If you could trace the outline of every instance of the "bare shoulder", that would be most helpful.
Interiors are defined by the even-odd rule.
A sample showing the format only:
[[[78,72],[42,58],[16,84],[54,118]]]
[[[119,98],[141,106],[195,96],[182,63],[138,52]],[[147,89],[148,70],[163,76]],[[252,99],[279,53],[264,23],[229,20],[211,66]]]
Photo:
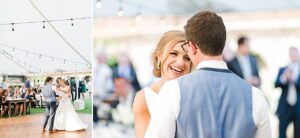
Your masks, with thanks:
[[[66,88],[68,90],[72,89],[70,87],[70,86],[67,85]]]
[[[148,112],[146,101],[145,96],[145,94],[143,90],[142,90],[138,92],[135,97],[133,105],[133,110],[135,114],[138,114]]]

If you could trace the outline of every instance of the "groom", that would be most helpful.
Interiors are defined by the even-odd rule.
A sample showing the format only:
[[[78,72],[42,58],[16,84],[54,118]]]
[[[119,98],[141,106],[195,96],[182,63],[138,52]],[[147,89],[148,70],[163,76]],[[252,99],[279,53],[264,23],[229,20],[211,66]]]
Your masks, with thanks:
[[[45,84],[42,90],[43,97],[45,98],[45,105],[46,111],[45,118],[43,126],[43,131],[45,131],[45,129],[48,123],[49,123],[49,132],[54,132],[56,131],[53,131],[53,127],[54,123],[56,108],[56,95],[52,85],[53,79],[52,77],[47,77],[45,81]]]
[[[181,47],[189,56],[194,65],[197,65],[197,69],[191,73],[174,80],[165,83],[161,89],[158,97],[157,110],[151,118],[145,137],[148,138],[237,138],[270,138],[271,134],[270,123],[268,113],[268,105],[260,90],[252,86],[230,71],[229,71],[225,62],[223,61],[222,54],[226,39],[226,30],[222,18],[215,13],[207,11],[203,11],[198,13],[188,20],[185,29],[187,43]]]

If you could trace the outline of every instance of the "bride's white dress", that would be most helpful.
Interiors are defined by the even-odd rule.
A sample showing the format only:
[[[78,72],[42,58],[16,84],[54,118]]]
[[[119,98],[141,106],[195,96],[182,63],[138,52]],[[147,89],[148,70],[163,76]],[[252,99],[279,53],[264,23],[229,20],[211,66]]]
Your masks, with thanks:
[[[85,129],[87,128],[87,125],[82,122],[74,108],[74,107],[72,104],[71,100],[66,93],[58,91],[57,94],[62,98],[59,100],[59,104],[58,107],[56,111],[54,123],[54,129],[58,130],[73,131]]]
[[[152,115],[156,108],[156,105],[158,97],[158,93],[154,92],[150,87],[146,87],[145,86],[144,91],[146,102],[148,109],[148,110],[150,114],[150,116]]]

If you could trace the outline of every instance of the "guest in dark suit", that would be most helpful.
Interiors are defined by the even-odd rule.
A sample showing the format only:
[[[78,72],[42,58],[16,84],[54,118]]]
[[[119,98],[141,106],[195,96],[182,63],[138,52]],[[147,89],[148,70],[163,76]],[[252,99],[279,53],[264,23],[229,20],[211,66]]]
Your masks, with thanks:
[[[75,77],[71,77],[70,79],[70,83],[71,93],[72,101],[73,103],[75,99],[76,101],[77,97],[77,89],[76,91],[77,88],[76,81]]]
[[[78,98],[79,100],[81,95],[82,95],[84,99],[84,94],[86,91],[86,83],[85,85],[84,80],[80,80],[78,86]]]
[[[280,69],[275,83],[275,87],[277,88],[281,88],[282,92],[279,100],[277,109],[276,113],[279,119],[279,138],[286,138],[286,131],[288,126],[292,121],[294,124],[294,136],[295,138],[299,138],[300,136],[300,94],[299,96],[300,90],[300,79],[299,74],[300,76],[300,71],[299,56],[298,49],[294,47],[291,47],[289,52],[290,58],[291,61],[289,65]]]
[[[250,54],[249,42],[248,38],[244,37],[240,37],[238,40],[238,48],[236,56],[231,60],[232,61],[227,62],[228,68],[234,73],[240,77],[244,79],[254,86],[257,87],[261,86],[260,85],[260,77],[259,77],[257,61],[256,57]]]

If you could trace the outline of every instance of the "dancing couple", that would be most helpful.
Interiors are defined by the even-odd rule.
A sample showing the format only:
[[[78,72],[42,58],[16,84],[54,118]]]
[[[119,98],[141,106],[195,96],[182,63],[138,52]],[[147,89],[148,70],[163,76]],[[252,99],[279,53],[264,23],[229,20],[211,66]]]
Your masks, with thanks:
[[[56,132],[56,130],[73,131],[79,130],[83,130],[87,128],[87,125],[84,124],[79,117],[74,108],[71,101],[71,92],[70,87],[66,81],[65,79],[59,78],[56,80],[57,86],[53,85],[53,78],[51,77],[47,77],[45,81],[45,84],[42,90],[43,97],[45,98],[45,106],[46,110],[45,119],[43,125],[43,131],[47,130],[46,129],[47,123],[48,125],[48,129],[50,133],[52,132]],[[57,105],[58,102],[58,107]]]
[[[152,57],[153,63],[153,72],[155,76],[161,78],[159,81],[143,89],[136,95],[133,107],[135,122],[136,138],[144,138],[224,138],[271,138],[271,130],[268,109],[268,105],[262,93],[259,89],[254,87],[230,71],[223,59],[222,54],[226,39],[226,30],[222,18],[215,13],[207,11],[201,11],[190,18],[184,28],[186,32],[178,31],[170,31],[165,33],[161,38],[157,45]]]

